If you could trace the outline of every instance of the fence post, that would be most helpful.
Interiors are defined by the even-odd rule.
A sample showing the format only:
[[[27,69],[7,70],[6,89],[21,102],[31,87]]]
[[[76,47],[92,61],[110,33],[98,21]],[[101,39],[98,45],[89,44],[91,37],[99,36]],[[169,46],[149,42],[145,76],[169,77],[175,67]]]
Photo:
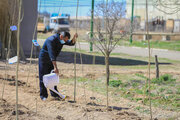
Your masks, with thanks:
[[[156,71],[156,78],[159,79],[159,66],[158,59],[157,55],[155,55],[155,59]]]

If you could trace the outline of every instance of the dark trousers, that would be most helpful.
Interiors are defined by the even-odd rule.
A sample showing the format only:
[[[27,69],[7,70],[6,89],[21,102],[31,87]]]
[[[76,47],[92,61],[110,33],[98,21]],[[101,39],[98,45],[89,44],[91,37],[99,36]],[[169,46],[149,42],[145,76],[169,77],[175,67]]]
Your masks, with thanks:
[[[50,73],[54,68],[52,63],[43,63],[43,62],[39,60],[39,79],[40,93],[40,97],[43,98],[45,97],[46,99],[48,96],[47,89],[44,85],[43,80],[43,76]],[[55,97],[59,97],[59,95],[50,90],[51,96]],[[54,89],[58,91],[57,88],[57,86],[55,86]]]

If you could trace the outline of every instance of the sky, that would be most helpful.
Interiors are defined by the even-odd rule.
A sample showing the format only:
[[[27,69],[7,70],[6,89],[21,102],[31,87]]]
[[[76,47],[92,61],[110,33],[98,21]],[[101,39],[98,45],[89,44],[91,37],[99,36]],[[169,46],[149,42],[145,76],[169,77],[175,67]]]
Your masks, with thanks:
[[[77,0],[38,0],[38,11],[43,12],[45,11],[51,14],[54,13],[61,13],[70,14],[70,16],[76,16]],[[91,7],[92,3],[92,0],[79,0],[78,16],[89,16],[90,14]],[[106,2],[106,0],[93,0],[95,1],[95,5],[99,2],[104,2],[102,1]],[[120,2],[124,2],[127,0],[114,0],[115,1]],[[113,0],[108,0],[108,1],[112,1]]]

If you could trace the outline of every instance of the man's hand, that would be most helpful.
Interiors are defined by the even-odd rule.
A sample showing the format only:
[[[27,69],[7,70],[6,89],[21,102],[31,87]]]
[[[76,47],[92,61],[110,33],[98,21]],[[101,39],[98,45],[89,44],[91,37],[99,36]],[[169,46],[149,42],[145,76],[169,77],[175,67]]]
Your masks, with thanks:
[[[74,35],[75,40],[77,37],[78,39],[78,34],[76,32]]]
[[[54,68],[54,73],[59,74],[59,71],[56,64],[56,61],[52,61]]]
[[[59,74],[59,71],[56,67],[54,70],[54,73]]]
[[[73,38],[72,41],[74,43],[75,43],[77,38],[78,38],[78,35],[79,34],[75,33]]]

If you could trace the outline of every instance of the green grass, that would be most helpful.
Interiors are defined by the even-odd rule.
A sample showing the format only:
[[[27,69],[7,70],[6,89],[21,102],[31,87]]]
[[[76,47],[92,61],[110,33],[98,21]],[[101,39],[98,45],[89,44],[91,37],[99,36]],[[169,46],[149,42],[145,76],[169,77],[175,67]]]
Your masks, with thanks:
[[[167,94],[173,94],[173,91],[169,89],[168,89],[166,93]]]
[[[79,82],[87,82],[89,80],[86,78],[80,77],[76,80]]]
[[[160,87],[159,92],[163,93],[166,89],[165,88],[161,88]]]
[[[149,101],[148,96],[149,95],[148,86],[145,87],[145,82],[147,79],[142,72],[141,74],[137,73],[139,74],[111,74],[109,84],[109,93],[110,97],[112,97],[118,100],[121,97],[123,97],[136,102],[141,101],[144,99],[144,103],[145,105],[149,105]],[[152,99],[152,105],[156,107],[161,107],[159,108],[175,111],[180,111],[179,95],[180,89],[177,84],[174,89],[173,87],[166,83],[172,82],[170,83],[176,85],[177,83],[178,82],[174,81],[173,76],[168,74],[169,75],[166,74],[159,77],[163,79],[162,80],[151,84],[151,93],[150,95]],[[104,76],[103,76],[94,80],[84,77],[77,77],[77,85],[83,87],[83,83],[86,82],[87,89],[99,93],[103,95],[106,95],[106,84],[105,80],[106,80]],[[61,82],[65,84],[69,84],[73,85],[74,79],[62,79]],[[141,107],[137,107],[136,110],[142,111]],[[145,100],[144,97],[144,91],[145,93]],[[165,78],[168,76],[168,79]]]
[[[156,41],[150,41],[150,44],[151,48],[155,48],[166,49],[171,50],[180,51],[180,40],[178,41],[162,41],[158,40]],[[135,39],[131,45],[128,40],[124,40],[122,41],[121,42],[120,40],[119,45],[130,46],[142,47],[144,48],[148,47],[148,41],[135,41]]]
[[[122,81],[120,80],[113,80],[109,82],[109,85],[113,87],[120,87],[118,86],[122,85]]]
[[[178,120],[179,116],[175,117],[169,118],[166,120]]]
[[[46,39],[52,35],[53,35],[53,33],[49,33],[51,32],[45,34],[43,33],[38,33],[37,36],[38,39]]]
[[[177,88],[176,94],[179,94],[180,96],[180,85],[179,88]]]
[[[126,73],[128,74],[111,74],[110,77],[110,84],[109,88],[110,96],[118,100],[122,97],[129,99],[136,102],[141,101],[143,100],[144,92],[146,93],[145,96],[146,97],[145,102],[146,105],[149,105],[149,102],[147,98],[148,96],[148,87],[145,87],[145,82],[148,78],[144,75],[147,73],[140,73],[130,74]],[[151,93],[152,101],[152,105],[158,107],[166,109],[170,109],[176,111],[180,111],[180,105],[178,99],[179,99],[180,91],[180,87],[178,87],[176,79],[171,75],[167,74],[162,76],[161,75],[159,79],[152,79],[151,89],[152,89]],[[83,84],[84,82],[88,83],[86,84],[88,89],[101,94],[106,95],[105,78],[106,77],[102,76],[94,80],[84,77],[77,77],[77,82],[78,86],[82,86],[83,88]],[[176,50],[180,51],[180,41],[155,41],[151,42],[151,47],[156,48],[175,50]],[[164,65],[160,65],[160,70],[171,70],[171,69],[175,70],[180,68],[176,65],[179,65],[179,61],[169,60],[170,59],[159,58],[159,62],[164,62],[171,63],[173,64]],[[144,70],[148,68],[148,66],[146,65],[126,65],[122,66],[120,65],[117,65],[109,67],[114,68],[129,70],[133,69],[134,70]],[[113,53],[112,52],[111,57],[115,57],[128,59],[144,61],[148,62],[148,57],[137,57],[119,53]],[[130,45],[128,41],[123,40],[122,42],[120,41],[121,45],[132,46],[143,47],[147,47],[147,41],[135,41],[131,44]],[[83,50],[77,49],[77,52],[89,55],[103,56],[101,52],[90,52]],[[73,85],[74,81],[73,77],[68,79],[61,79],[61,83]],[[74,48],[63,48],[63,51],[67,51],[74,52]],[[151,65],[151,69],[155,69],[155,64]],[[43,38],[42,39],[47,37],[47,35],[43,35],[39,37]],[[141,111],[142,109],[143,108],[137,107],[136,109]],[[151,57],[151,62],[154,62],[154,57]],[[97,66],[104,67],[104,65],[96,65],[97,68]]]
[[[149,78],[146,77],[142,74],[136,73],[135,75],[142,78],[147,80]]]
[[[159,77],[161,78],[158,79],[154,78],[156,79],[152,79],[152,83],[157,84],[170,84],[175,82],[177,80],[175,79],[174,79],[172,75],[166,74],[163,75]]]
[[[109,89],[110,95],[117,99],[117,101],[121,97],[123,97],[129,99],[133,101],[141,101],[143,100],[144,92],[146,93],[145,96],[147,98],[148,96],[148,86],[145,87],[145,81],[148,80],[145,73],[137,72],[139,73],[129,74],[111,74],[110,77],[110,84]],[[152,79],[151,89],[152,105],[158,107],[165,109],[170,109],[176,111],[180,111],[179,106],[180,106],[179,101],[176,100],[180,99],[178,97],[180,93],[180,87],[178,87],[178,82],[173,76],[169,74],[161,75],[159,79]],[[81,78],[83,77],[77,78],[77,80],[79,85],[84,85],[81,83],[86,82],[87,84],[88,89],[101,94],[106,95],[105,78],[103,75],[102,77],[95,79],[97,80],[93,80],[86,78]],[[169,64],[161,65],[159,66],[160,70],[179,70],[179,61],[164,59],[159,58],[159,62],[166,63],[171,63]],[[148,66],[146,65],[116,65],[114,66],[110,66],[111,68],[115,68],[129,70],[133,69],[138,70],[144,70],[148,68]],[[136,57],[128,55],[117,53],[111,55],[111,57],[114,57],[123,58],[135,60],[148,61],[148,57]],[[84,50],[77,49],[77,53],[78,52],[89,55],[104,56],[99,52],[92,52],[90,53]],[[66,84],[73,84],[74,79],[70,79],[66,80],[62,81]],[[66,48],[62,50],[65,51],[69,51],[74,52],[74,49],[66,49]],[[151,65],[151,69],[155,70],[155,64]],[[149,103],[148,99],[146,99],[145,100],[145,104],[148,105]],[[104,65],[96,65],[96,67],[104,67]],[[154,58],[152,56],[151,61],[154,62]]]
[[[149,109],[146,108],[146,109],[143,107],[139,106],[134,109],[137,110],[142,113],[146,113],[149,114],[150,113]]]

